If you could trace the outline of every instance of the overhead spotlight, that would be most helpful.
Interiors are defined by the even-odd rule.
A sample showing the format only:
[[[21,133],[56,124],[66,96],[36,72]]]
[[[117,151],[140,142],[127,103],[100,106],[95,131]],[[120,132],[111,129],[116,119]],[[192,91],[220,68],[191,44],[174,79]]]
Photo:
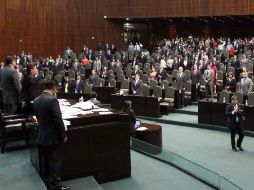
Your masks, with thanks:
[[[104,19],[108,18],[106,17],[108,16],[104,16]]]
[[[124,19],[127,20],[127,21],[131,19],[129,18]]]

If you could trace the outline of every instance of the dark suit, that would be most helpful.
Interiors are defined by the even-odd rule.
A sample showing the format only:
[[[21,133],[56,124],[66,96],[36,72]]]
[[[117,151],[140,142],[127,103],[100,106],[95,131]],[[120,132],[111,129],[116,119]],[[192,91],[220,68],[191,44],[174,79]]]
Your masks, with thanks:
[[[99,79],[98,75],[94,74],[96,75],[90,75],[89,79],[89,83],[93,85],[97,84],[96,83]]]
[[[7,113],[14,114],[18,112],[21,101],[20,95],[21,93],[21,87],[20,78],[16,70],[10,67],[4,67],[1,72],[1,80],[3,91],[2,89],[3,100],[5,107],[5,112]]]
[[[227,89],[231,92],[236,92],[236,80],[234,79],[229,80],[231,79],[227,79],[227,84],[226,82]]]
[[[167,71],[164,69],[160,70],[158,70],[157,75],[158,79],[165,80],[167,76]]]
[[[235,106],[232,104],[231,104],[226,107],[226,113],[225,113],[227,117],[227,125],[231,132],[231,142],[232,148],[235,148],[235,136],[237,132],[239,136],[239,137],[237,141],[237,147],[240,147],[243,139],[244,137],[244,132],[242,124],[243,118],[244,109],[242,105],[238,104],[237,106],[240,111],[239,113],[233,113]]]
[[[185,64],[184,60],[183,59],[180,63],[180,66],[182,66],[184,70],[190,70],[192,66],[192,63],[191,62],[187,60],[186,65]]]
[[[33,113],[33,110],[31,102],[32,101],[41,94],[40,87],[39,89],[39,84],[42,79],[42,77],[38,76],[25,76],[22,81],[22,87],[21,94],[22,102],[23,100],[25,102],[25,106],[23,110],[22,110],[24,114],[25,114],[29,115]]]
[[[183,90],[184,89],[186,85],[186,81],[187,81],[185,73],[183,73],[182,72],[181,77],[179,73],[177,73],[176,78],[176,90]]]
[[[85,84],[84,80],[76,81],[78,80],[74,81],[75,83],[75,90],[79,93],[80,93],[84,92]]]
[[[135,79],[132,83],[132,91],[133,95],[143,95],[142,90],[143,85],[143,81],[141,81],[140,78],[137,82]],[[136,94],[134,94],[134,91],[136,91]]]
[[[77,62],[74,62],[72,65],[72,70],[77,71],[75,72],[79,72],[82,66],[81,63]]]
[[[61,185],[60,181],[61,179],[61,160],[62,156],[61,152],[62,148],[62,144],[66,135],[64,125],[62,118],[59,104],[57,98],[48,92],[43,92],[40,96],[35,99],[33,104],[34,112],[37,118],[38,122],[38,136],[37,140],[39,147],[39,154],[41,155],[42,163],[42,167],[41,176],[45,183],[48,189],[58,189]]]

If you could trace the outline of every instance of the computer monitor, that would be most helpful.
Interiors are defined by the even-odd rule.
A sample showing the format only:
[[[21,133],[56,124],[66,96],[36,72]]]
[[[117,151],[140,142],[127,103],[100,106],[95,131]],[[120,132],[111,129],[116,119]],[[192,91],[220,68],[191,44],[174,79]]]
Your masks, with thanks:
[[[136,120],[135,127],[136,128],[142,127],[141,126],[141,121],[140,120]]]

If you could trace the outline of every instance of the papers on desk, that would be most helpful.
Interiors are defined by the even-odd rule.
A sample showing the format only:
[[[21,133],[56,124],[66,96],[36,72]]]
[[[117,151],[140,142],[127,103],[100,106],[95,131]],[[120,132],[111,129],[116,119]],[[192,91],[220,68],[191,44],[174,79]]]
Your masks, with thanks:
[[[102,108],[98,108],[91,110],[94,112],[108,112],[109,110],[110,109]]]
[[[148,129],[149,128],[144,127],[140,127],[135,130],[140,131],[144,131]]]
[[[112,112],[108,111],[106,112],[99,112],[99,115],[105,115],[114,114]]]
[[[95,105],[90,101],[82,102],[77,103],[71,106],[70,107],[70,103],[67,100],[63,99],[59,99],[60,109],[62,113],[62,118],[64,119],[68,119],[77,118],[79,114],[80,115],[85,115],[92,114],[95,112],[99,112],[100,115],[104,115],[111,114],[113,113],[108,110],[110,109],[102,108],[101,108]]]
[[[77,103],[70,107],[72,107],[79,108],[83,110],[88,110],[92,109],[99,108],[99,107],[95,105],[90,101],[85,101],[87,102],[81,102]]]

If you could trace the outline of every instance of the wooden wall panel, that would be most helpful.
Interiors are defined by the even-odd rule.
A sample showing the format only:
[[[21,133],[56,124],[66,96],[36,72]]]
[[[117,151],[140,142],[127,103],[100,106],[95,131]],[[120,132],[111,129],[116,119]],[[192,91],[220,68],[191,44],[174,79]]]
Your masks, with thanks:
[[[122,33],[123,27],[121,22],[113,22],[102,17],[106,16],[109,18],[136,18],[175,17],[184,16],[188,17],[195,16],[237,15],[254,14],[254,0],[0,0],[0,59],[2,60],[6,55],[15,54],[19,54],[22,50],[31,52],[35,57],[62,54],[64,49],[69,45],[74,51],[79,52],[83,44],[87,44],[90,47],[95,47],[97,42],[107,43],[116,43],[118,47],[123,45]]]
[[[94,48],[97,42],[122,44],[122,23],[114,23],[103,18],[108,10],[102,0],[19,0],[1,0],[0,3],[0,55],[1,61],[7,55],[20,54],[22,50],[31,52],[35,57],[62,54],[66,47],[69,46],[78,53],[84,44],[90,47]],[[94,40],[91,39],[93,35]]]
[[[237,15],[243,15],[254,14],[254,0],[124,0],[114,0],[116,1],[109,0],[105,0],[109,6],[111,11],[108,13],[108,17],[115,18],[124,18],[128,17],[137,18],[144,18],[167,17],[180,17],[203,16],[214,16]],[[126,14],[126,8],[128,4],[128,11]]]

